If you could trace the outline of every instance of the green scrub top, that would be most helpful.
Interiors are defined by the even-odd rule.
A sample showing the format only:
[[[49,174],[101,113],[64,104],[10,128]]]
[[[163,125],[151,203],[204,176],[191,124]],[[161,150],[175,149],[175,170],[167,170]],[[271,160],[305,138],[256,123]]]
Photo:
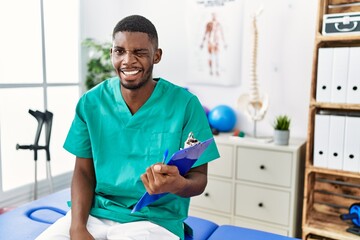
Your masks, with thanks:
[[[121,94],[119,77],[115,77],[104,81],[83,95],[77,104],[75,117],[64,144],[64,148],[79,158],[93,158],[96,180],[95,196],[90,214],[96,217],[110,219],[122,223],[145,220],[158,224],[184,239],[183,220],[188,216],[189,198],[183,198],[173,194],[169,194],[135,213],[130,213],[133,207],[146,190],[140,178],[148,166],[162,161],[164,151],[169,148],[169,156],[184,146],[184,143],[191,131],[200,142],[213,137],[205,112],[197,97],[185,89],[175,85],[163,79],[155,79],[157,83],[153,93],[143,106],[132,116]],[[193,166],[195,167],[220,157],[216,146],[213,142]]]

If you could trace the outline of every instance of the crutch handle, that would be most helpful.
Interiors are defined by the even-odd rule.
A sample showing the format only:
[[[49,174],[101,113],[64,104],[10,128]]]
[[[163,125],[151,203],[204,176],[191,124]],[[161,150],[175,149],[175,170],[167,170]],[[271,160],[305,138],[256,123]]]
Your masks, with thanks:
[[[22,149],[37,150],[45,149],[48,147],[46,146],[32,145],[33,144],[29,145],[22,145],[16,144],[16,149],[19,150],[17,149]]]
[[[27,149],[32,150],[33,149],[33,145],[22,145],[16,144],[16,150],[21,149]]]

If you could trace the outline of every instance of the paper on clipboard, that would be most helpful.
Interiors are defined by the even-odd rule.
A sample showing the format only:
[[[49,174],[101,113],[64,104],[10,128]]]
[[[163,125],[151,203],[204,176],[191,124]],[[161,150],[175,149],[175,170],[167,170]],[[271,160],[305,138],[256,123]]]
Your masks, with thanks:
[[[168,165],[174,165],[178,167],[180,175],[185,175],[191,168],[198,159],[206,149],[215,139],[211,138],[198,144],[178,151],[173,154],[170,159],[165,163]],[[146,192],[137,203],[132,210],[132,213],[138,211],[142,208],[154,202],[169,193],[155,194],[151,195],[147,192]]]

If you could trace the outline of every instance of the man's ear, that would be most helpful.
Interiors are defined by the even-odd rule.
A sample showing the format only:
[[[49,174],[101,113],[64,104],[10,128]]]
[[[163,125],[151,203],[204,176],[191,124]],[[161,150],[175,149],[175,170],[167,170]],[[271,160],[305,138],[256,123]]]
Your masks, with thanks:
[[[160,62],[162,55],[162,49],[158,48],[155,53],[154,58],[154,64],[156,64]]]

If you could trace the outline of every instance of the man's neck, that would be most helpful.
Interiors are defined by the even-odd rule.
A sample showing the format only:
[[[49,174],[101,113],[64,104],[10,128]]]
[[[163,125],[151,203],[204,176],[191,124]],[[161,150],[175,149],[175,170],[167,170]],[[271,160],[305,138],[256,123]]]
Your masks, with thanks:
[[[123,87],[121,87],[121,92],[124,99],[130,111],[133,115],[141,108],[150,97],[154,90],[157,81],[151,80],[138,89],[127,89]]]

